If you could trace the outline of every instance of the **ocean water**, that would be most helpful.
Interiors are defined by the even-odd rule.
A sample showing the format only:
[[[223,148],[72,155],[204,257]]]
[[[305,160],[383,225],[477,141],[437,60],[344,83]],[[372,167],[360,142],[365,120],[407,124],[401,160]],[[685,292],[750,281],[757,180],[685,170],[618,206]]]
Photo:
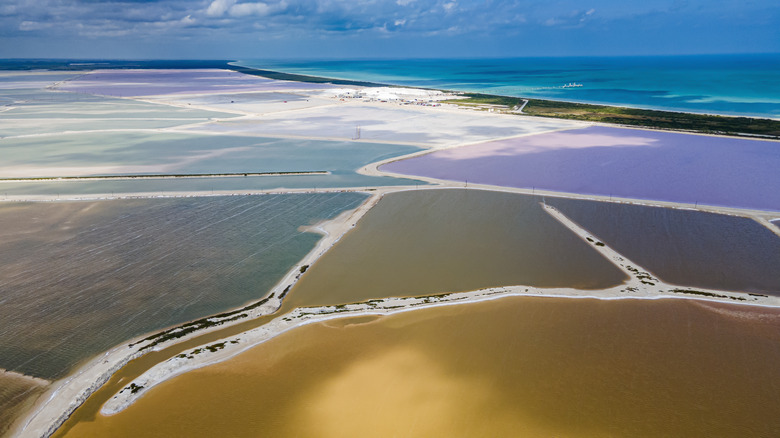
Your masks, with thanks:
[[[402,85],[588,103],[593,103],[675,111],[780,118],[780,54],[756,54],[752,55],[715,55],[648,57],[592,57],[481,59],[301,61],[244,60],[236,63],[248,67],[310,75]],[[579,87],[563,87],[571,83],[583,85]]]

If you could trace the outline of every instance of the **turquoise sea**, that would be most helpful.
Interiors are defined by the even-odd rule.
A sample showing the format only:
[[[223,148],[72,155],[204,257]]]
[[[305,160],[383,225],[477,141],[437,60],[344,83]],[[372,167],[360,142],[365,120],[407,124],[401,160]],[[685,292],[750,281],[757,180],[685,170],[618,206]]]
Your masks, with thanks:
[[[235,63],[248,67],[309,75],[401,85],[588,103],[593,103],[675,111],[780,118],[780,54],[752,54],[748,55],[714,55],[647,57],[575,57],[553,58],[371,60],[322,60],[312,61],[290,60],[246,60]]]

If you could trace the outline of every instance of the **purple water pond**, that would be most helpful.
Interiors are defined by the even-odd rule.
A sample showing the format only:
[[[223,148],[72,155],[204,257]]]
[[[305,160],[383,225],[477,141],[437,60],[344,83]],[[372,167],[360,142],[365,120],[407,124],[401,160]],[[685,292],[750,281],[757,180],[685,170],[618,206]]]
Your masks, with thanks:
[[[641,199],[713,205],[776,211],[780,209],[780,143],[776,142],[597,126],[522,137],[439,151],[425,155],[384,165],[381,170],[403,174],[492,185]]]

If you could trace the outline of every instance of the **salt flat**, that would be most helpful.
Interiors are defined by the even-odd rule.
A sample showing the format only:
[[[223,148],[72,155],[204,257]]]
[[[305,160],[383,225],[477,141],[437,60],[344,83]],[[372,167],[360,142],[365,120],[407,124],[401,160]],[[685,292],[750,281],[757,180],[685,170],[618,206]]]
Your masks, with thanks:
[[[264,91],[260,92],[254,91],[235,93],[172,95],[154,96],[145,98],[146,101],[156,102],[184,107],[192,107],[207,108],[220,111],[241,113],[247,115],[260,115],[268,113],[278,112],[302,109],[325,105],[333,105],[333,100],[323,96],[319,93],[307,90],[290,92],[278,91]]]
[[[233,117],[236,115],[221,112],[181,107],[78,93],[56,91],[52,89],[54,81],[68,78],[61,75],[42,75],[34,76],[37,80],[31,80],[11,82],[10,79],[20,79],[16,76],[0,76],[0,134],[0,138],[31,136],[69,132],[105,130],[130,130],[157,129],[208,121],[212,119]]]
[[[371,141],[410,144],[426,147],[444,147],[584,126],[579,122],[536,119],[461,110],[442,107],[426,107],[386,102],[341,102],[337,100],[332,105],[317,107],[232,121],[228,120],[202,124],[188,128],[189,132],[201,132],[269,136],[287,136],[307,138],[350,139],[358,136],[363,141]]]
[[[333,87],[327,84],[314,84],[286,81],[280,81],[243,74],[228,70],[210,69],[192,69],[180,70],[174,69],[156,70],[150,69],[136,70],[129,69],[125,70],[96,70],[59,85],[58,89],[76,92],[120,97],[202,93],[227,93],[245,91],[320,90]]]

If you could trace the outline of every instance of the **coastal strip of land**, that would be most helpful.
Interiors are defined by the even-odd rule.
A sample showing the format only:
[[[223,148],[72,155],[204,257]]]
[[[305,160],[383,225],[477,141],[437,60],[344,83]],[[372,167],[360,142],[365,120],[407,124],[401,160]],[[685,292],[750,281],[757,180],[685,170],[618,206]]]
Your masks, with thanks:
[[[527,98],[519,96],[508,96],[458,92],[464,99],[452,100],[453,104],[485,110],[552,118],[557,118],[680,131],[706,133],[745,137],[755,137],[767,139],[780,139],[780,120],[761,118],[690,113],[570,102]],[[45,69],[55,71],[90,71],[96,69],[226,69],[245,74],[284,81],[364,87],[397,87],[392,84],[304,75],[241,66],[234,60],[173,61],[120,61],[75,63],[67,61],[39,60],[32,63],[26,60],[5,62],[4,69],[22,71],[36,69]]]
[[[441,102],[474,109],[519,115],[593,122],[683,132],[691,132],[742,137],[769,139],[780,139],[780,120],[760,118],[679,112],[570,102],[476,93],[454,92],[450,90],[435,90],[455,94],[461,97]],[[228,63],[224,68],[246,74],[281,80],[369,87],[394,87],[395,85],[320,77],[249,68]]]
[[[640,127],[681,132],[689,132],[766,139],[780,139],[780,120],[760,118],[679,112],[568,102],[473,93],[461,93],[462,99],[455,99],[444,102],[474,109],[491,110],[498,112],[520,114],[533,116],[603,123],[607,124]]]

